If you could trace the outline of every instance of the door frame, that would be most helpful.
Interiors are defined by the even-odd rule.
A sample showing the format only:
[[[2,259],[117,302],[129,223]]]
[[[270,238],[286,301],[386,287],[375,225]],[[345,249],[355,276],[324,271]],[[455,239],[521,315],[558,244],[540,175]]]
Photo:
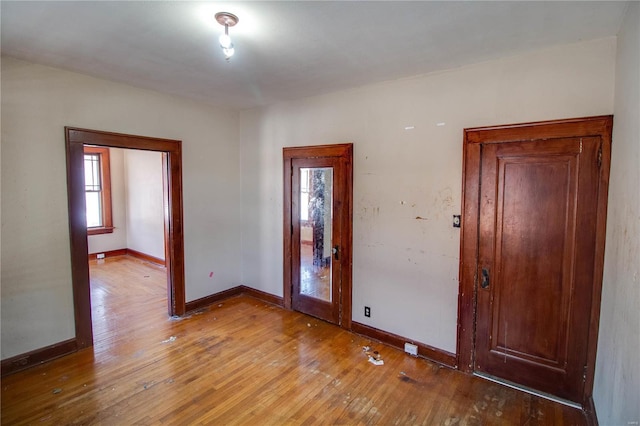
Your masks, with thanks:
[[[165,259],[167,274],[168,310],[169,315],[185,315],[184,249],[182,192],[182,164],[181,141],[123,134],[70,127],[65,127],[67,182],[72,279],[76,340],[78,349],[93,346],[89,268],[83,164],[84,154],[84,145],[91,145],[118,148],[163,152],[163,187],[166,191],[164,196],[165,234]]]
[[[292,203],[292,160],[299,159],[329,157],[341,157],[347,159],[345,163],[346,186],[345,190],[344,211],[342,226],[341,256],[344,256],[342,261],[342,281],[339,301],[340,307],[339,326],[350,331],[352,320],[352,247],[353,199],[353,143],[325,145],[283,148],[283,177],[284,181],[283,216],[283,300],[285,309],[292,310],[292,249],[293,245],[292,232],[293,227],[291,207]]]
[[[594,276],[587,348],[587,362],[583,395],[583,407],[589,406],[592,395],[597,347],[604,257],[608,186],[613,115],[590,117],[464,129],[463,153],[462,208],[459,279],[457,362],[458,369],[471,374],[474,370],[476,313],[477,299],[477,273],[479,234],[479,219],[481,162],[481,145],[489,143],[500,143],[574,137],[600,136],[602,143],[602,150],[597,207]]]

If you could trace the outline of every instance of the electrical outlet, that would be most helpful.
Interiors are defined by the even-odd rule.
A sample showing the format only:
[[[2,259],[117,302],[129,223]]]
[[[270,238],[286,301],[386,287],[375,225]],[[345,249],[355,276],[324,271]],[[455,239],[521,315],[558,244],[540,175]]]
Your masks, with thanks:
[[[96,256],[97,259],[103,259],[105,258],[105,254],[103,253],[98,253]]]
[[[371,317],[371,311],[370,307],[366,306],[364,308],[364,316],[367,317]]]
[[[404,351],[409,354],[413,356],[417,356],[418,354],[418,346],[410,343],[405,343],[404,346]]]

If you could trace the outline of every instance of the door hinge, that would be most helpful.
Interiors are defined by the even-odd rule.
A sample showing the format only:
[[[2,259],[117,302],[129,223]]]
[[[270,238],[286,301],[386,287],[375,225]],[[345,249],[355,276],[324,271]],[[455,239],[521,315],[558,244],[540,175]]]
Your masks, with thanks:
[[[583,370],[583,382],[586,382],[588,366],[586,365],[584,365]]]
[[[583,151],[583,142],[581,137],[579,145],[579,153],[581,154]]]
[[[598,168],[601,168],[602,162],[602,146],[600,146],[597,155],[597,162]]]

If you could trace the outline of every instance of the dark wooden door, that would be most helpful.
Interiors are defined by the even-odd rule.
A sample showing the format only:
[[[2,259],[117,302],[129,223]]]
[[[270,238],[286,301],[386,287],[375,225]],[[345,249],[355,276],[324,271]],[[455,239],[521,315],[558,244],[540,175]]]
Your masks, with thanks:
[[[477,270],[477,312],[475,354],[475,370],[581,403],[585,383],[595,267],[598,197],[600,177],[602,139],[595,136],[502,143],[486,143],[481,146],[478,259]]]
[[[351,145],[297,148],[285,148],[285,302],[290,299],[290,308],[336,324],[350,327],[351,279],[351,166]]]

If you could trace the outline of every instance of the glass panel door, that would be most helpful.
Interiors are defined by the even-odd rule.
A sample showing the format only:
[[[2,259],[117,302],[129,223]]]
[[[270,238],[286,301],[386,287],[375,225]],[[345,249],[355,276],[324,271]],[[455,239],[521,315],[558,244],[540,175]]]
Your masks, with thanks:
[[[299,290],[300,294],[329,302],[332,302],[332,260],[333,180],[333,169],[329,167],[319,167],[317,168],[300,168],[300,220],[300,269],[300,283]]]

